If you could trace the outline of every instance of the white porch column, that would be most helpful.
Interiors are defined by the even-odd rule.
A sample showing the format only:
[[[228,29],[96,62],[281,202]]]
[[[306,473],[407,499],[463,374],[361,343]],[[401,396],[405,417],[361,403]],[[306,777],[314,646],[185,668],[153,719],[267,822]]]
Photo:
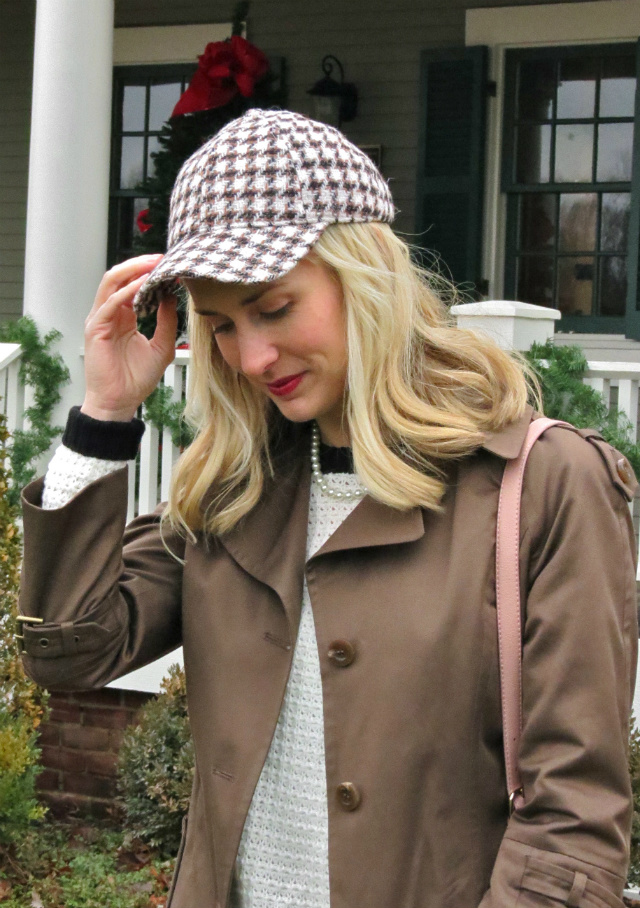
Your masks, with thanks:
[[[561,317],[560,311],[546,307],[517,301],[503,301],[499,300],[457,305],[450,310],[456,317],[458,327],[484,332],[493,338],[503,349],[528,350],[534,342],[544,343],[553,337],[555,328],[554,322]]]
[[[57,348],[71,371],[71,384],[63,389],[63,400],[53,418],[63,425],[69,405],[82,402],[84,386],[82,357],[83,323],[106,265],[114,12],[114,0],[37,0],[26,238],[24,314],[33,317],[42,333],[57,327],[64,336]]]

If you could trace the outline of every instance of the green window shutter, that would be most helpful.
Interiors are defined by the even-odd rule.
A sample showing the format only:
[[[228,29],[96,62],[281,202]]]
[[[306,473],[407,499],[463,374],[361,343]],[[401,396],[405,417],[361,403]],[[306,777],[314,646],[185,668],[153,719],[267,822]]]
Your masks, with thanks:
[[[421,119],[420,123],[416,221],[420,246],[429,251],[435,252],[456,283],[463,283],[477,292],[482,292],[481,243],[482,231],[485,121],[488,52],[486,47],[476,46],[467,48],[434,49],[423,51],[421,61]]]
[[[640,88],[640,39],[636,45],[636,95],[634,125],[634,139],[630,218],[629,229],[629,243],[627,265],[628,283],[625,322],[625,336],[640,341],[640,278],[639,271],[640,249]]]

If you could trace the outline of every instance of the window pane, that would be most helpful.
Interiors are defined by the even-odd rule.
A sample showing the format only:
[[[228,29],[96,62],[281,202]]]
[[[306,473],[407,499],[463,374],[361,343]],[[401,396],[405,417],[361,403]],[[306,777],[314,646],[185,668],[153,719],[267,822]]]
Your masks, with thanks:
[[[558,126],[556,130],[555,182],[592,182],[593,147],[593,136],[594,126],[588,125],[571,124]]]
[[[525,250],[539,250],[553,248],[555,239],[556,209],[556,196],[552,194],[531,193],[521,195],[521,224],[520,247]]]
[[[143,179],[144,141],[143,137],[123,137],[122,142],[122,150],[120,176],[120,188],[133,188]]]
[[[599,112],[601,117],[633,117],[634,113],[636,80],[635,73],[635,61],[632,56],[607,58],[603,62],[603,74],[601,82]]]
[[[549,120],[552,116],[556,82],[555,73],[556,66],[555,62],[538,61],[530,61],[520,63],[519,73],[518,117],[523,118],[541,120]]]
[[[149,131],[159,131],[170,116],[181,94],[181,82],[164,84],[151,85],[150,90]]]
[[[148,138],[147,157],[147,178],[154,176],[155,172],[155,162],[151,156],[154,153],[158,152],[160,149],[160,145],[157,136],[151,136]]]
[[[603,124],[598,127],[598,153],[597,178],[598,182],[611,181],[631,181],[633,138],[633,123],[617,123],[615,124]]]
[[[559,250],[564,251],[590,251],[595,249],[596,237],[597,195],[584,193],[572,194],[567,194],[560,195],[559,228]]]
[[[602,315],[620,316],[625,314],[627,287],[626,257],[606,257],[600,258],[600,310]]]
[[[553,307],[553,283],[554,261],[552,257],[532,256],[521,256],[518,261],[517,298],[520,301]]]
[[[631,198],[629,193],[603,193],[602,198],[602,207],[600,247],[602,251],[626,253],[627,249]]]
[[[593,296],[594,259],[583,257],[564,258],[558,259],[558,307],[564,315],[592,315]]]
[[[550,172],[551,127],[547,125],[541,126],[520,126],[517,131],[516,181],[520,183],[536,184],[549,182]]]
[[[146,90],[145,86],[129,85],[124,87],[123,106],[123,131],[144,131],[145,127],[145,104]]]
[[[588,59],[571,59],[560,62],[557,102],[557,117],[561,119],[580,119],[593,117],[595,112],[595,103],[596,83],[598,72],[598,60]]]

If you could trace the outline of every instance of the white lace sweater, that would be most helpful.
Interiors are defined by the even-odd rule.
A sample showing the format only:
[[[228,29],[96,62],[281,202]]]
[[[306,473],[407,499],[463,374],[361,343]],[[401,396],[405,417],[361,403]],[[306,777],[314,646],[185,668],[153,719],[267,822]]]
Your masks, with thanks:
[[[290,676],[273,740],[254,795],[241,840],[236,863],[241,908],[329,908],[328,823],[321,675],[312,608],[309,593],[305,581],[300,625]],[[106,461],[77,454],[61,445],[54,455],[46,475],[43,496],[43,508],[60,508],[90,482],[123,466],[122,462]],[[323,495],[314,482],[311,491],[307,543],[307,558],[311,557],[328,539],[356,505],[356,500],[334,500]],[[326,474],[332,485],[343,491],[354,491],[358,485],[356,477],[349,474]]]

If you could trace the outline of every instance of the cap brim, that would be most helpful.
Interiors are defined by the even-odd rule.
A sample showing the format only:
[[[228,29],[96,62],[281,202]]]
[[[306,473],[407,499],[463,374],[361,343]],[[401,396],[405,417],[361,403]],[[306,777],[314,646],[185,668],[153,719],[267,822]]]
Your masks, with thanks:
[[[134,300],[134,309],[139,316],[154,312],[163,298],[175,294],[180,278],[202,278],[231,283],[266,283],[284,276],[307,254],[328,225],[323,222],[306,225],[294,224],[241,227],[222,226],[209,228],[206,233],[193,235],[181,241],[170,249],[139,290]]]

